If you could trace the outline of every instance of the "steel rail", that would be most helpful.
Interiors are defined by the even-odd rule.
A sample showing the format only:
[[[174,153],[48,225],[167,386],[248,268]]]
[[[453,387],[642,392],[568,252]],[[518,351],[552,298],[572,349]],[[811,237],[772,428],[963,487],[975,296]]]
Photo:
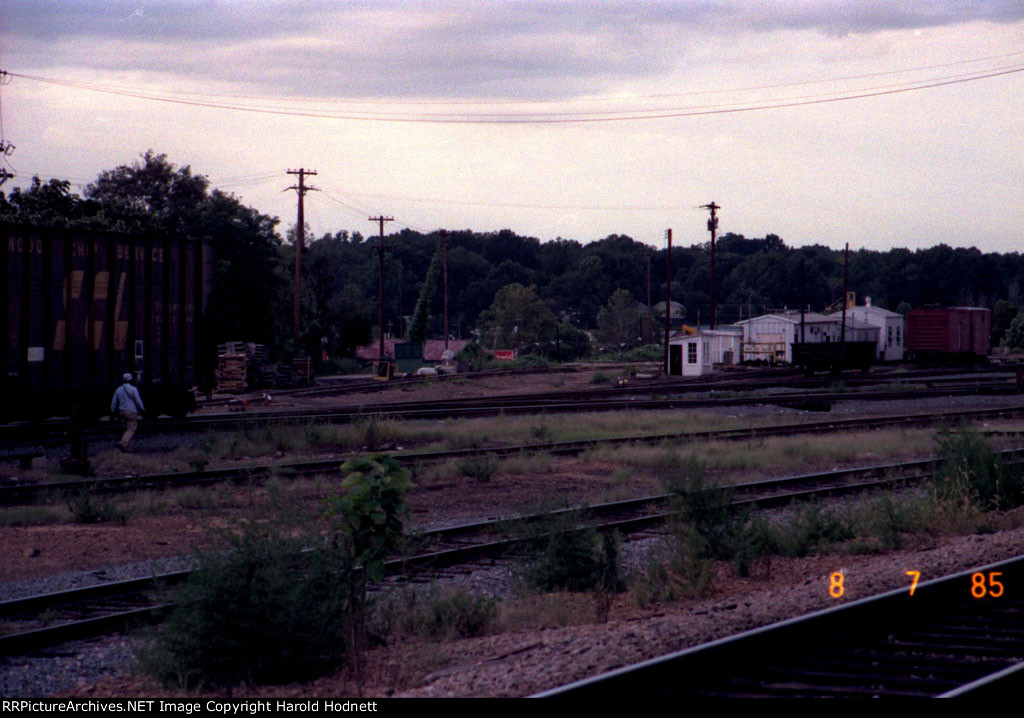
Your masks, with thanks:
[[[444,418],[502,413],[527,413],[545,411],[605,411],[622,409],[692,408],[765,403],[788,406],[801,406],[810,401],[822,401],[908,399],[979,393],[1014,393],[1013,375],[1005,372],[994,372],[1002,376],[984,383],[957,380],[961,385],[875,392],[849,391],[796,392],[749,396],[684,398],[667,396],[674,393],[714,392],[717,388],[728,386],[737,391],[753,391],[789,385],[794,381],[766,378],[765,383],[746,381],[740,389],[732,379],[657,380],[619,387],[562,392],[496,395],[443,400],[386,402],[316,410],[267,410],[244,413],[232,412],[194,416],[188,419],[152,419],[142,423],[145,431],[199,431],[246,425],[292,422],[299,423],[339,423],[355,421],[370,415],[385,415],[406,418]],[[71,428],[70,421],[0,425],[0,436],[7,442],[28,439],[39,442],[41,434],[62,438]],[[117,426],[102,423],[88,428],[85,433],[90,437],[109,436],[120,432]],[[851,382],[892,383],[879,375],[877,379],[851,378],[842,380]],[[639,399],[636,395],[667,395],[663,398]]]
[[[680,441],[684,442],[749,440],[812,433],[926,424],[1019,414],[1024,412],[1023,406],[1017,408],[969,410],[952,412],[829,420],[818,422],[696,432],[677,432],[531,444],[436,451],[392,452],[393,457],[407,464],[435,463],[453,459],[486,456],[512,456],[526,453],[575,454],[600,447]],[[0,505],[10,505],[35,501],[53,494],[86,490],[104,492],[128,491],[225,482],[251,481],[270,477],[291,478],[333,471],[351,456],[323,460],[269,464],[256,464],[203,471],[170,473],[128,477],[89,479],[0,487]]]
[[[894,472],[925,469],[933,461],[925,460],[774,478],[712,489],[733,494],[732,507],[768,508],[788,505],[796,501],[817,497],[846,495],[908,484],[928,478],[928,472],[892,476]],[[660,525],[672,516],[672,494],[663,494],[585,507],[563,509],[555,512],[470,523],[414,534],[415,538],[445,544],[470,535],[506,534],[515,527],[538,523],[553,516],[579,516],[585,522],[595,517],[604,517],[596,528],[602,531],[638,532]],[[162,574],[147,578],[116,582],[0,602],[0,616],[9,621],[20,616],[34,616],[43,611],[111,600],[139,602],[142,595],[186,580],[192,572],[188,570]],[[0,637],[0,656],[20,654],[57,643],[102,635],[133,625],[157,620],[167,612],[167,603],[146,607],[135,607],[101,616],[22,632]],[[436,571],[486,558],[490,559],[525,546],[536,538],[515,537],[431,550],[417,555],[388,560],[385,571],[392,575],[407,575],[409,571]],[[1000,452],[1000,457],[1020,462],[1024,449]],[[883,479],[836,484],[838,479],[861,479],[886,474]]]
[[[536,694],[532,697],[612,701],[628,696],[628,701],[665,700],[716,696],[739,697],[804,697],[953,696],[970,694],[1020,692],[1003,681],[1020,677],[1024,651],[1024,626],[1019,619],[1024,607],[1024,555],[919,583],[912,594],[903,588],[748,631]],[[999,592],[973,594],[978,575],[998,578]]]

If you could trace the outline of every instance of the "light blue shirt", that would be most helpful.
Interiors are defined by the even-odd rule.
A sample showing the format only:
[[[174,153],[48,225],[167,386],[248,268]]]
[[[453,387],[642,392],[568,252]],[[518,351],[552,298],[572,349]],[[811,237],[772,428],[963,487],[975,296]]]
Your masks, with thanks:
[[[111,405],[111,412],[120,411],[133,411],[139,413],[144,413],[145,409],[137,388],[130,383],[125,382],[115,391]]]

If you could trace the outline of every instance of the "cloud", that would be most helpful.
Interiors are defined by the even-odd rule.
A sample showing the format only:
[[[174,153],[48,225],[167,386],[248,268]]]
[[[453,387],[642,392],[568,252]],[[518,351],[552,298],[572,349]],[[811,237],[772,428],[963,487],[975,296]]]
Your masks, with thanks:
[[[620,81],[656,77],[682,62],[694,46],[707,46],[710,38],[783,29],[813,31],[832,36],[956,24],[973,21],[1009,22],[1024,19],[1024,4],[1016,0],[913,0],[906,2],[833,0],[644,2],[481,1],[397,0],[375,2],[178,0],[159,2],[117,0],[101,4],[90,0],[6,0],[0,19],[5,29],[6,70],[22,71],[72,68],[143,73],[190,82],[217,80],[260,88],[260,92],[330,97],[459,97],[541,99],[598,94]]]

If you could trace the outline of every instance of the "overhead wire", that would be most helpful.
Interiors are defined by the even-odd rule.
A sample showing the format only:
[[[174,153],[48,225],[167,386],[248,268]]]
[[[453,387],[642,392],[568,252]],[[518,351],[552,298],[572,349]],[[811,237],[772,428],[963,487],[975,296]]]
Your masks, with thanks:
[[[201,93],[190,90],[161,90],[161,96],[174,95],[186,98],[219,98],[235,100],[263,100],[277,102],[314,102],[338,104],[395,106],[422,106],[435,105],[458,106],[491,105],[529,105],[595,102],[614,102],[755,91],[833,83],[887,76],[986,62],[1024,55],[1024,50],[961,60],[867,73],[823,78],[724,88],[715,88],[663,93],[610,95],[581,97],[517,100],[474,99],[470,100],[446,99],[421,99],[393,100],[389,99],[315,98],[309,96],[236,94],[230,93]],[[26,79],[56,83],[65,82],[98,92],[121,93],[138,92],[137,88],[125,85],[76,82],[28,75],[17,75]]]
[[[105,89],[83,83],[14,73],[10,75],[35,81],[116,95],[182,105],[249,112],[258,114],[344,120],[437,124],[556,124],[633,121],[746,112],[821,104],[890,95],[959,84],[1024,72],[1024,64],[915,81],[822,95],[801,96],[756,102],[681,107],[615,111],[601,110],[561,113],[527,113],[516,115],[437,113],[404,113],[374,114],[349,111],[341,113],[320,110],[275,108],[181,99],[154,93]]]

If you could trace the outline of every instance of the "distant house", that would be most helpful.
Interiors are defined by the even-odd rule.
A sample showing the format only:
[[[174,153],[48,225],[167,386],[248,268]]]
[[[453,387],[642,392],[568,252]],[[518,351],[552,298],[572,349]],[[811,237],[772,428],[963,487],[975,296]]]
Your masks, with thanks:
[[[441,362],[444,349],[444,340],[429,339],[424,343],[423,354],[423,361],[428,364],[435,364]],[[360,359],[373,362],[379,359],[379,341],[375,341],[370,344],[356,348],[356,356]],[[385,339],[384,344],[385,355],[392,358],[395,356],[395,343],[406,343],[401,339]],[[449,340],[448,347],[453,353],[457,354],[468,344],[470,340]]]
[[[877,340],[877,360],[882,361],[900,361],[904,358],[905,348],[905,320],[901,314],[871,305],[871,299],[867,296],[865,305],[846,309],[847,322],[851,317],[859,322],[880,328]],[[834,318],[841,318],[842,311],[829,315]]]

